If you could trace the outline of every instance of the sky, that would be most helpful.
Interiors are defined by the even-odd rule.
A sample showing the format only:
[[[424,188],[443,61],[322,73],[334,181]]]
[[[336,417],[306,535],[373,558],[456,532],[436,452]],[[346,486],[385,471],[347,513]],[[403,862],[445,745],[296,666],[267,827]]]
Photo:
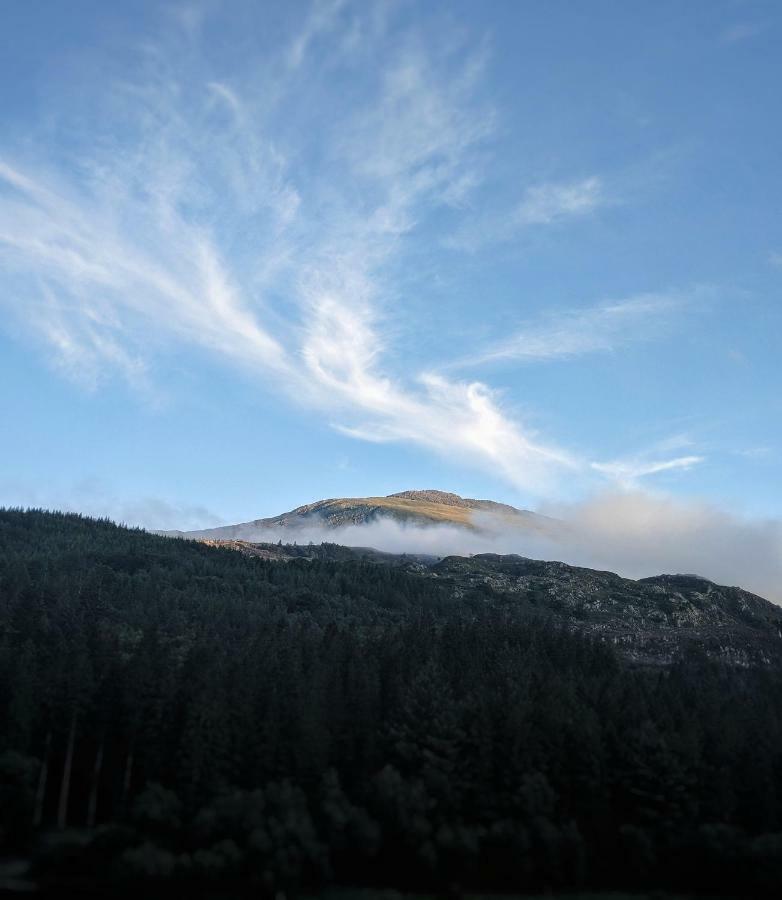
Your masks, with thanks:
[[[782,552],[782,166],[782,6],[775,2],[457,2],[131,2],[4,0],[0,49],[0,505],[74,509],[152,528],[197,528],[254,519],[324,497],[381,495],[410,488],[437,488],[532,509],[619,510],[645,503],[668,538],[677,531],[664,523],[728,520],[745,535],[772,534],[768,553]]]

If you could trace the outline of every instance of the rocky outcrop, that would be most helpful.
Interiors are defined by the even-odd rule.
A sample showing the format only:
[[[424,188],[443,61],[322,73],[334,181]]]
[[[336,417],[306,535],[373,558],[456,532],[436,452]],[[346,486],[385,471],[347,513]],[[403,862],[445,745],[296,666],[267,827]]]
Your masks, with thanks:
[[[523,602],[562,620],[570,627],[595,635],[616,645],[623,655],[635,662],[647,664],[669,664],[686,649],[695,647],[707,654],[740,665],[782,662],[782,608],[737,587],[720,586],[694,575],[662,575],[635,581],[612,573],[514,556],[487,554],[470,557],[448,557],[431,567],[429,575],[452,582],[457,597],[484,591],[496,597]]]

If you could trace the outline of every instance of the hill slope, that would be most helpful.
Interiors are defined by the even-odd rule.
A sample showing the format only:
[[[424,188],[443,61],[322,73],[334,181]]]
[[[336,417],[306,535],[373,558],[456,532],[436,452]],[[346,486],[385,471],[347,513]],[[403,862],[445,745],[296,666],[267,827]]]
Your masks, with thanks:
[[[242,553],[201,542],[173,540],[75,516],[0,510],[0,854],[35,854],[35,872],[47,896],[318,896],[329,883],[442,895],[456,883],[470,893],[525,896],[537,892],[656,887],[744,897],[778,895],[782,858],[782,667],[774,665],[780,611],[755,596],[684,575],[632,582],[607,573],[514,557],[422,558],[341,547],[236,544]],[[741,641],[743,656],[682,651],[675,663],[651,670],[630,646],[616,639],[619,626],[643,635],[678,634],[724,646]],[[672,659],[669,644],[657,660]]]
[[[627,661],[647,665],[669,665],[687,650],[696,647],[707,655],[735,665],[782,663],[782,608],[739,587],[722,586],[695,575],[663,575],[635,580],[609,572],[568,565],[562,562],[535,560],[515,555],[477,554],[471,557],[384,553],[371,548],[345,547],[336,544],[302,545],[206,540],[208,544],[238,551],[247,556],[284,562],[298,559],[369,562],[399,567],[420,578],[434,581],[455,600],[471,601],[478,597],[494,602],[513,603],[533,614],[542,614],[613,645]]]
[[[687,648],[696,647],[707,655],[738,665],[782,663],[782,608],[738,587],[721,586],[695,575],[662,575],[635,581],[612,573],[572,566],[559,562],[532,560],[512,555],[481,554],[470,558],[449,557],[433,566],[432,575],[452,581],[460,594],[482,587],[503,598],[523,600],[568,622],[571,627],[611,643],[626,659],[640,664],[669,665]]]

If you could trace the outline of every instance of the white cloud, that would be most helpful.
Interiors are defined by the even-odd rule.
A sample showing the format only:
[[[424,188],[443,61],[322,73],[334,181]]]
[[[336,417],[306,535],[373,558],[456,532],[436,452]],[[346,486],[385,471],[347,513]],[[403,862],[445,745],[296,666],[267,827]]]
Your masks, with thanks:
[[[547,512],[566,520],[570,534],[561,538],[561,550],[568,562],[598,568],[607,568],[634,578],[664,573],[695,573],[722,584],[737,585],[782,604],[782,522],[777,519],[752,519],[697,500],[675,499],[635,490],[599,494],[581,503],[550,508]]]
[[[751,460],[766,460],[775,456],[775,451],[771,446],[763,445],[754,446],[735,450],[735,454]]]
[[[310,318],[302,354],[308,371],[312,376],[310,388],[320,404],[349,410],[350,423],[339,426],[344,433],[370,441],[404,441],[422,446],[433,452],[486,468],[502,475],[516,487],[543,491],[562,472],[579,468],[579,463],[565,452],[542,441],[504,414],[495,394],[480,382],[455,382],[431,373],[420,374],[415,387],[403,387],[377,370],[381,343],[373,327],[369,311],[348,308],[327,295],[321,295],[310,305]]]
[[[782,267],[782,252],[773,251],[768,254],[768,260],[769,264],[775,267]]]
[[[190,28],[187,54],[162,44],[146,49],[134,71],[96,78],[85,95],[87,109],[68,123],[71,149],[54,163],[13,162],[13,154],[0,152],[0,257],[4,270],[1,302],[52,346],[58,366],[93,387],[115,372],[146,393],[154,390],[157,363],[173,347],[195,348],[250,373],[259,383],[324,416],[344,433],[369,441],[401,441],[497,474],[536,497],[575,475],[590,481],[590,463],[531,430],[503,403],[501,393],[479,381],[405,369],[394,353],[393,279],[404,267],[406,241],[441,208],[470,220],[465,200],[483,177],[483,149],[496,128],[496,111],[481,98],[487,46],[467,47],[456,34],[395,32],[389,39],[389,23],[351,7],[352,22],[364,37],[360,54],[345,53],[341,43],[316,39],[336,27],[344,11],[341,2],[318,3],[292,42],[251,70],[212,71],[197,50],[206,27]],[[476,359],[551,359],[613,349],[643,332],[648,336],[680,302],[676,294],[646,294],[532,323]],[[544,227],[591,212],[607,201],[602,178],[530,186],[515,207],[512,228]],[[348,105],[324,88],[321,75],[336,71],[341,81],[361,81]],[[602,473],[629,480],[650,473],[617,462],[602,464]],[[370,58],[372,78],[362,69]]]
[[[592,468],[619,484],[626,487],[633,487],[640,478],[672,470],[687,470],[704,461],[703,456],[689,455],[666,460],[653,460],[641,457],[616,460],[604,463],[594,462],[590,464]]]
[[[112,187],[95,194],[77,193],[71,198],[52,189],[40,180],[4,163],[0,169],[0,180],[18,190],[0,201],[0,252],[9,270],[31,275],[41,284],[41,304],[31,309],[30,322],[59,349],[68,368],[91,376],[105,365],[117,365],[124,370],[143,368],[140,358],[144,344],[163,330],[253,367],[259,364],[282,373],[289,369],[281,346],[257,320],[243,300],[208,230],[185,219],[173,208],[158,209],[159,194],[150,206],[114,192]],[[120,219],[126,215],[139,229],[125,230]]]
[[[68,485],[54,483],[42,484],[26,484],[18,482],[0,482],[0,489],[5,507],[36,508],[79,513],[97,518],[106,518],[131,527],[143,527],[150,530],[190,530],[217,527],[226,523],[217,514],[202,505],[183,503],[156,496],[143,496],[132,499],[118,495],[111,485],[102,479],[93,477]]]
[[[238,117],[243,113],[242,105],[238,97],[230,87],[220,82],[215,81],[207,83],[207,88],[212,91],[216,98],[225,103],[232,113]]]
[[[633,342],[652,339],[664,331],[672,315],[681,310],[699,291],[687,295],[679,292],[649,293],[580,309],[567,310],[545,315],[537,321],[524,325],[509,337],[472,356],[458,362],[459,366],[474,365],[505,360],[529,362],[568,358],[596,352],[609,352]]]
[[[600,178],[593,176],[576,182],[566,183],[548,183],[528,188],[515,213],[514,220],[518,226],[550,225],[569,218],[581,216],[592,212],[605,202],[602,182]]]
[[[287,63],[290,68],[297,69],[305,62],[305,58],[313,43],[321,34],[330,32],[336,25],[338,17],[345,6],[345,0],[315,0],[307,15],[302,29],[295,36],[287,49]]]
[[[760,25],[755,23],[744,22],[742,23],[736,23],[723,29],[719,37],[719,43],[724,44],[732,44],[744,41],[752,38],[761,33],[763,29]]]
[[[425,373],[394,374],[387,331],[386,278],[398,262],[401,242],[437,206],[456,203],[481,177],[475,149],[492,133],[495,112],[477,100],[486,50],[472,52],[453,37],[408,35],[388,43],[374,25],[378,82],[346,110],[336,104],[324,118],[318,79],[327,51],[314,40],[340,15],[341,3],[318,4],[299,37],[262,72],[228,78],[161,46],[149,50],[136,71],[116,83],[103,77],[92,85],[104,114],[83,133],[74,130],[74,156],[49,166],[0,160],[0,253],[7,275],[4,294],[10,308],[52,345],[65,371],[93,385],[117,371],[139,387],[152,383],[155,362],[171,344],[199,348],[248,371],[300,403],[320,411],[347,433],[371,440],[404,441],[503,475],[514,485],[537,493],[582,464],[511,417],[488,386]],[[320,167],[300,166],[296,161],[317,149]],[[286,142],[288,120],[297,121],[295,145]],[[352,65],[337,54],[328,65]]]
[[[530,185],[525,190],[520,199],[500,213],[480,214],[461,224],[443,240],[444,246],[454,250],[473,253],[487,244],[508,242],[517,238],[531,229],[549,228],[588,216],[616,199],[609,196],[602,178],[595,174],[577,181],[547,182]]]

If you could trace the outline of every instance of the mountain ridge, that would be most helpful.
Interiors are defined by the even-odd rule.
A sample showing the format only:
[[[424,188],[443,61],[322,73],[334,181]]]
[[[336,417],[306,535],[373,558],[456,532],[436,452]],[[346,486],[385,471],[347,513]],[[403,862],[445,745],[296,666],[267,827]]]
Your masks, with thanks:
[[[261,518],[238,524],[188,531],[164,531],[163,535],[196,539],[261,541],[272,532],[304,531],[309,528],[337,529],[352,526],[359,526],[383,520],[391,520],[401,524],[428,527],[435,525],[447,525],[478,532],[485,531],[486,522],[481,522],[481,516],[488,516],[497,525],[544,531],[554,521],[530,511],[489,500],[462,497],[458,494],[431,489],[420,490],[407,490],[384,496],[377,496],[324,499],[300,506],[276,516]]]

